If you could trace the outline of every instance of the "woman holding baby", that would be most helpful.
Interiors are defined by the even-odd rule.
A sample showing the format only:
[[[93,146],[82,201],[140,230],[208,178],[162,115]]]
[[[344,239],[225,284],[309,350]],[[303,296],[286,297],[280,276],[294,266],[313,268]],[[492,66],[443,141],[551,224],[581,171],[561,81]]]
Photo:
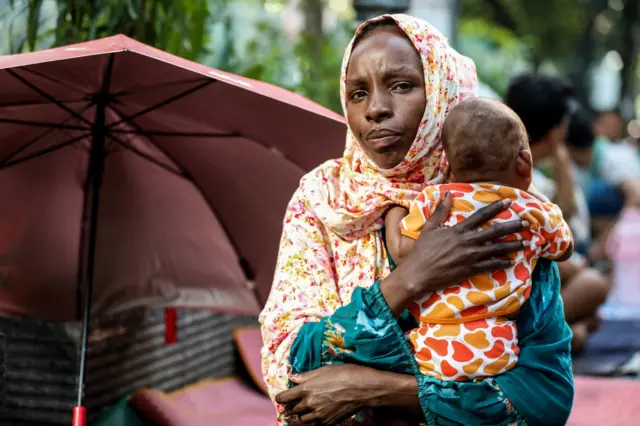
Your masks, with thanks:
[[[408,209],[425,188],[443,183],[446,166],[440,136],[445,117],[459,102],[474,96],[477,80],[473,63],[450,48],[442,35],[423,21],[402,15],[380,17],[362,24],[346,52],[340,89],[349,126],[344,158],[327,162],[305,176],[290,203],[285,219],[277,268],[271,294],[260,318],[264,340],[263,371],[271,397],[277,402],[280,425],[311,424],[387,425],[397,424],[458,425],[564,425],[571,408],[573,393],[570,354],[571,333],[564,320],[557,267],[550,260],[527,258],[530,277],[522,279],[523,286],[510,288],[520,302],[503,310],[492,309],[501,299],[495,295],[473,306],[473,325],[490,328],[469,330],[469,322],[458,315],[465,307],[439,320],[436,327],[450,327],[481,333],[494,343],[486,352],[475,352],[466,360],[485,367],[450,376],[451,360],[459,360],[464,350],[438,353],[438,339],[463,347],[465,341],[436,335],[428,352],[430,358],[436,351],[442,360],[431,370],[424,369],[413,341],[404,337],[417,329],[421,316],[411,308],[416,300],[429,300],[430,295],[453,291],[453,287],[474,277],[512,268],[517,257],[538,246],[556,260],[569,251],[570,236],[557,234],[564,228],[561,215],[550,228],[540,228],[537,243],[514,235],[534,234],[532,220],[518,217],[496,223],[493,218],[511,216],[516,204],[510,195],[495,196],[454,224],[446,222],[457,196],[446,190],[425,215],[408,253],[394,253],[384,227],[384,215],[393,205]],[[513,172],[523,186],[530,179],[531,159],[524,145],[515,151]],[[508,348],[513,357],[490,374],[483,356],[501,359]],[[516,195],[545,212],[546,200],[531,197],[524,187]],[[502,345],[507,324],[513,324],[512,346]]]

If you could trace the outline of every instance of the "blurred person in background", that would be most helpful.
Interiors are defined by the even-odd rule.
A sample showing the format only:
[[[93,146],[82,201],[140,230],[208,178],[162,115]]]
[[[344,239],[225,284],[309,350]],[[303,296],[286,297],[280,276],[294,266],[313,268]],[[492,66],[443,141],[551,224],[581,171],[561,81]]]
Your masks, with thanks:
[[[612,143],[607,137],[597,135],[603,131],[602,116],[594,123],[590,115],[583,107],[577,106],[571,113],[569,129],[566,141],[574,165],[573,169],[578,182],[586,197],[591,220],[591,229],[594,237],[590,249],[583,252],[593,264],[606,260],[605,247],[606,240],[620,213],[624,207],[637,206],[640,199],[640,160],[635,151],[634,147],[626,143]],[[614,133],[621,135],[621,127],[611,125],[606,128]]]
[[[504,102],[520,116],[529,134],[531,150],[534,162],[533,185],[543,194],[560,207],[573,232],[577,253],[584,253],[588,250],[591,240],[589,211],[585,195],[579,184],[571,154],[564,142],[567,136],[570,122],[570,105],[572,97],[572,88],[560,78],[536,74],[524,74],[511,81]],[[597,309],[606,300],[609,290],[609,282],[598,270],[589,267],[585,259],[578,255],[568,261],[559,264],[562,286],[561,292],[564,303],[565,317],[574,334],[572,348],[574,352],[581,349],[590,333],[596,329],[598,324]]]
[[[623,139],[624,131],[624,119],[621,114],[616,108],[611,110],[601,111],[598,116],[595,122],[594,130],[597,137],[606,139],[611,142],[618,142]]]

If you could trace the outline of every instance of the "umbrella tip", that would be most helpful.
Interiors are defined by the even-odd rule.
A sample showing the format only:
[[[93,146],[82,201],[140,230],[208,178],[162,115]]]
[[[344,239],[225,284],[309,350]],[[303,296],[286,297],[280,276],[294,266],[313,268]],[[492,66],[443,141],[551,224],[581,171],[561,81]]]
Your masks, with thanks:
[[[73,408],[73,419],[72,426],[85,426],[87,425],[86,420],[86,408],[82,406],[77,406]]]

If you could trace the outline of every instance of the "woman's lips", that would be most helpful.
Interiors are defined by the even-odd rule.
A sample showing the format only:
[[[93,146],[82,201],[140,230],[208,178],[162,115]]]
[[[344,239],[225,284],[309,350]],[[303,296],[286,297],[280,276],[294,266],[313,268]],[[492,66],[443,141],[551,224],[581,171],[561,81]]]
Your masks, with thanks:
[[[381,149],[396,144],[401,139],[401,135],[397,133],[389,132],[381,133],[383,132],[370,135],[368,135],[367,140],[368,144],[373,148]]]

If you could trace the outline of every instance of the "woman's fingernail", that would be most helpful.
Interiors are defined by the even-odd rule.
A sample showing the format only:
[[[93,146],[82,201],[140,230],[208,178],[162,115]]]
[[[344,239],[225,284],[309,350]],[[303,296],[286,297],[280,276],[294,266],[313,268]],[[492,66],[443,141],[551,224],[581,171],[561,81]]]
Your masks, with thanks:
[[[524,220],[523,219],[522,224],[525,227],[529,227],[530,223],[528,222],[530,221]]]
[[[503,199],[502,201],[504,206],[507,207],[511,205],[512,204],[512,200],[508,198],[507,199]]]

